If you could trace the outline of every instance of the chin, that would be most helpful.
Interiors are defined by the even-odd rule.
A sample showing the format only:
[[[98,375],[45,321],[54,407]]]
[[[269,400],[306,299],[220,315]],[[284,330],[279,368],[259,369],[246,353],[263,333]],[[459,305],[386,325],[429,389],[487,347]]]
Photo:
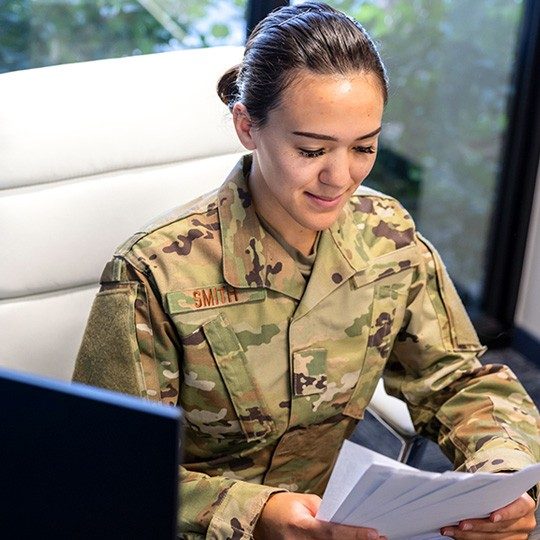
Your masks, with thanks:
[[[305,228],[309,230],[314,232],[318,232],[323,231],[330,228],[335,222],[337,220],[331,220],[332,221],[330,221],[326,223],[311,224],[313,225],[306,224]]]

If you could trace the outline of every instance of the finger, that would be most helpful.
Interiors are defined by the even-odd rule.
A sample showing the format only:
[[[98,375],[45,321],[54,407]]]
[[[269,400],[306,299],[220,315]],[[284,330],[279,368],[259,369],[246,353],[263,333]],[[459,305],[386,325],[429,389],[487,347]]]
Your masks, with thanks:
[[[534,515],[535,514],[527,515],[519,519],[502,521],[498,522],[493,522],[488,519],[484,520],[470,520],[462,522],[457,526],[455,528],[466,532],[471,531],[487,533],[504,532],[531,532],[536,526],[536,519]]]
[[[495,511],[487,518],[462,520],[457,528],[461,531],[482,531],[488,533],[493,533],[497,531],[532,531],[536,525],[536,521],[534,513],[535,505],[534,501],[526,494],[505,507]],[[449,528],[444,529],[449,530]]]
[[[314,527],[313,531],[305,531],[309,533],[309,538],[315,538],[323,540],[382,540],[386,537],[379,535],[377,530],[369,528],[355,527],[345,525],[341,525],[328,522],[322,522],[318,521],[319,527]]]
[[[446,538],[452,538],[456,540],[526,540],[529,538],[529,534],[524,532],[517,533],[509,532],[498,532],[494,533],[478,532],[464,532],[454,527],[452,528],[446,528],[441,531],[441,534]]]
[[[494,522],[516,519],[524,516],[535,509],[535,504],[533,500],[529,495],[525,493],[522,496],[506,506],[492,512],[489,519]]]
[[[329,539],[344,540],[387,540],[385,536],[380,536],[377,530],[373,529],[336,524],[331,522],[327,522],[315,520],[316,523],[322,525],[322,529],[319,537],[325,540]],[[315,516],[320,506],[322,499],[318,496],[311,494],[304,496],[303,503],[313,517]]]
[[[313,517],[317,514],[318,511],[321,504],[322,500],[319,496],[312,494],[306,494],[303,498],[302,503],[308,510]]]
[[[441,534],[457,539],[478,540],[489,538],[494,540],[500,538],[508,539],[513,538],[528,538],[528,534],[533,531],[536,525],[536,520],[533,513],[520,519],[494,523],[487,519],[481,520],[472,520],[465,522],[461,522],[459,526],[445,527],[441,529]]]

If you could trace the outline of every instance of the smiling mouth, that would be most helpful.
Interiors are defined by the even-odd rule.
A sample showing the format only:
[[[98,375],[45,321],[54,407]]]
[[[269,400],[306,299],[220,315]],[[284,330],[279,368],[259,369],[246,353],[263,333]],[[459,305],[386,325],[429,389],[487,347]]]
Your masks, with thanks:
[[[309,192],[305,192],[308,197],[314,202],[321,206],[326,207],[332,207],[338,205],[344,195],[345,194],[341,194],[335,197],[327,197],[319,195],[314,194]]]
[[[341,196],[342,195],[335,197],[326,197],[318,195],[313,194],[309,194],[316,198],[329,202],[339,199]]]

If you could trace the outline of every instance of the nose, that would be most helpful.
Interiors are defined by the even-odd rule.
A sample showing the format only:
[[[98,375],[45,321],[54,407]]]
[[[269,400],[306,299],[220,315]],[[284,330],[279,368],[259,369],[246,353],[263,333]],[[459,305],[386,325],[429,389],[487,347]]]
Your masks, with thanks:
[[[326,159],[319,174],[319,181],[326,185],[339,188],[350,185],[352,181],[351,174],[351,164],[347,155],[337,154],[329,157]]]

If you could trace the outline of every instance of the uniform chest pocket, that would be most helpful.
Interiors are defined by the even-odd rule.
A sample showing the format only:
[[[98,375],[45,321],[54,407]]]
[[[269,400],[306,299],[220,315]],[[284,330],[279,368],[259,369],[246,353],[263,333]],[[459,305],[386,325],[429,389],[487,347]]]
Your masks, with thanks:
[[[225,315],[221,313],[215,318],[204,324],[202,328],[213,355],[216,364],[235,412],[242,431],[248,441],[256,440],[264,437],[274,429],[274,422],[267,412],[263,397],[253,378],[243,349],[235,333],[226,319]]]
[[[396,284],[380,284],[375,286],[372,306],[371,319],[365,355],[360,372],[359,378],[352,395],[344,410],[344,414],[359,419],[363,418],[364,412],[372,397],[392,348],[394,340],[402,323],[406,307],[407,297],[406,290],[400,282]]]

